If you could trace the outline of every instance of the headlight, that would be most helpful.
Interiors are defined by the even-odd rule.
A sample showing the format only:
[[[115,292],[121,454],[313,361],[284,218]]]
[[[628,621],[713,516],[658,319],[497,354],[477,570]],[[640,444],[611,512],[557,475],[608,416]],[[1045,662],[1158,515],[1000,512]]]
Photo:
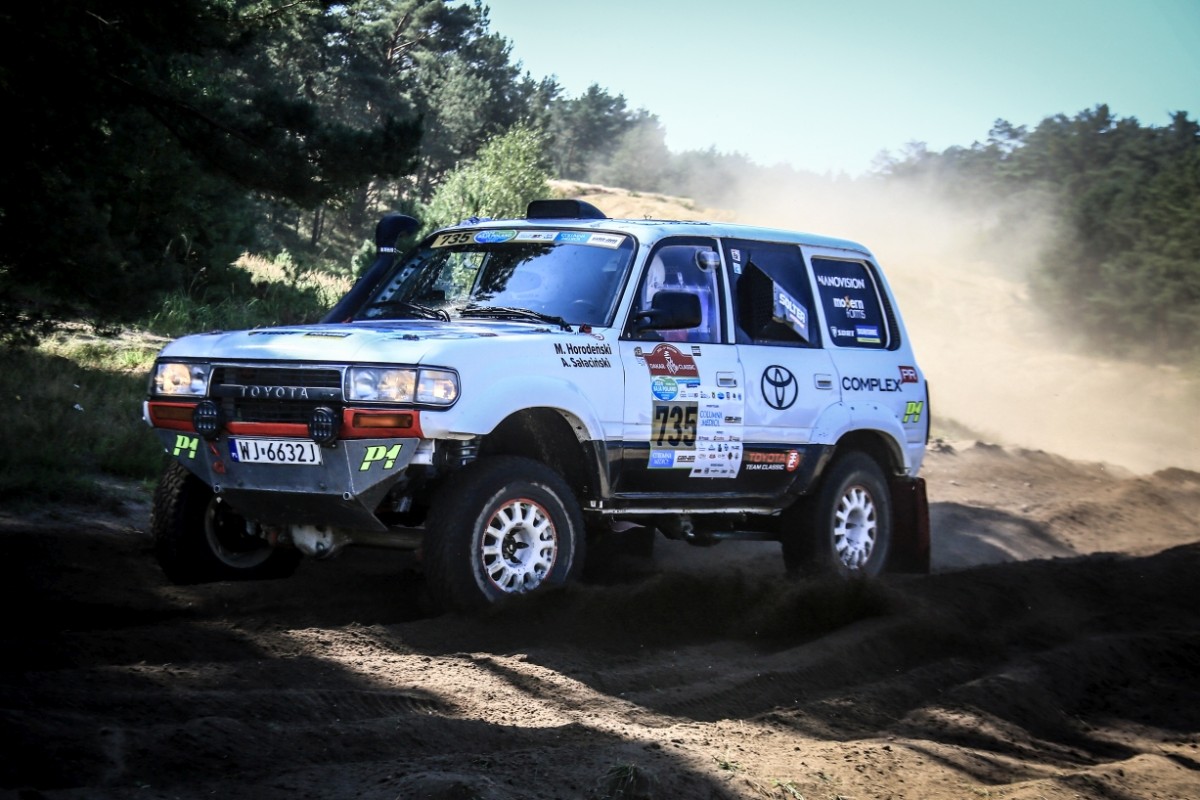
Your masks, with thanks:
[[[451,405],[457,399],[458,391],[457,376],[452,372],[443,370],[352,367],[349,372],[349,400],[367,402],[414,403],[438,405]]]
[[[417,402],[436,405],[450,405],[454,403],[458,395],[457,375],[450,371],[422,369],[419,373],[419,379],[417,387]]]
[[[153,380],[153,390],[156,395],[198,397],[206,395],[211,366],[206,364],[174,362],[160,362],[156,364]]]
[[[356,367],[350,369],[350,399],[357,401],[412,402],[416,383],[416,370],[409,369],[362,368]]]

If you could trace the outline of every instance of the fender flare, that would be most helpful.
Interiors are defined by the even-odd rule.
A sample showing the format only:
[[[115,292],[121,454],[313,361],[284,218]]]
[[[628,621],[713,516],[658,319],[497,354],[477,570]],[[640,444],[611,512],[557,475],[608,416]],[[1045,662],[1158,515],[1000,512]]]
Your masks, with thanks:
[[[870,401],[857,401],[852,403],[841,401],[826,408],[813,425],[812,443],[837,446],[846,436],[860,431],[877,435],[887,447],[905,474],[911,474],[914,468],[907,449],[904,445],[906,438],[905,430],[893,412],[884,405]]]

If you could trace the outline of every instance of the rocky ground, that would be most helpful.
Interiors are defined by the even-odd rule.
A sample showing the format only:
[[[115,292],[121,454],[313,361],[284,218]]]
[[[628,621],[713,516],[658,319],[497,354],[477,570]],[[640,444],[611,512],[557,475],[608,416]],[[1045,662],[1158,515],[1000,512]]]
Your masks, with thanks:
[[[27,798],[555,798],[1029,798],[1200,798],[1200,474],[1172,468],[1143,476],[1046,454],[969,443],[937,444],[925,465],[933,511],[934,573],[861,584],[786,581],[777,545],[728,543],[704,550],[660,539],[652,558],[616,558],[587,582],[500,612],[475,618],[430,614],[422,602],[420,575],[403,554],[358,550],[331,562],[308,562],[286,581],[177,587],[164,580],[149,551],[147,505],[135,502],[113,517],[60,508],[21,516],[0,512],[0,566],[7,623],[0,639],[0,797]]]

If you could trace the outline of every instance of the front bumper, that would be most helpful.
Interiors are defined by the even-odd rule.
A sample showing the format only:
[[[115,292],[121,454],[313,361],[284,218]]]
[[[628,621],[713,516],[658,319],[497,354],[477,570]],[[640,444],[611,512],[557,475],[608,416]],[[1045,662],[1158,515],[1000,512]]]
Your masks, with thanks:
[[[194,473],[243,516],[268,526],[321,526],[350,531],[385,531],[388,527],[375,515],[376,508],[416,457],[421,438],[346,439],[321,448],[322,463],[301,465],[239,462],[230,456],[231,437],[225,433],[210,441],[192,433],[174,430],[154,429],[168,454]]]

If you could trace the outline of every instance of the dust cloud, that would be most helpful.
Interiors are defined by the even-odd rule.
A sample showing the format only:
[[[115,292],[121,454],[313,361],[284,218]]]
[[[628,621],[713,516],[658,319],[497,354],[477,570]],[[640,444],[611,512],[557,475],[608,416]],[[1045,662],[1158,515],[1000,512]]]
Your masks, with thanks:
[[[856,240],[870,248],[882,264],[899,302],[920,363],[930,382],[936,436],[979,439],[998,444],[1052,452],[1069,458],[1114,465],[1142,474],[1170,467],[1200,470],[1200,380],[1177,367],[1129,361],[1088,352],[1066,319],[1046,319],[1028,281],[1053,233],[1054,213],[1047,202],[1030,195],[1008,204],[972,205],[947,201],[935,186],[870,180],[797,179],[794,175],[786,182],[735,186],[721,205],[734,211],[739,221],[790,228]]]

